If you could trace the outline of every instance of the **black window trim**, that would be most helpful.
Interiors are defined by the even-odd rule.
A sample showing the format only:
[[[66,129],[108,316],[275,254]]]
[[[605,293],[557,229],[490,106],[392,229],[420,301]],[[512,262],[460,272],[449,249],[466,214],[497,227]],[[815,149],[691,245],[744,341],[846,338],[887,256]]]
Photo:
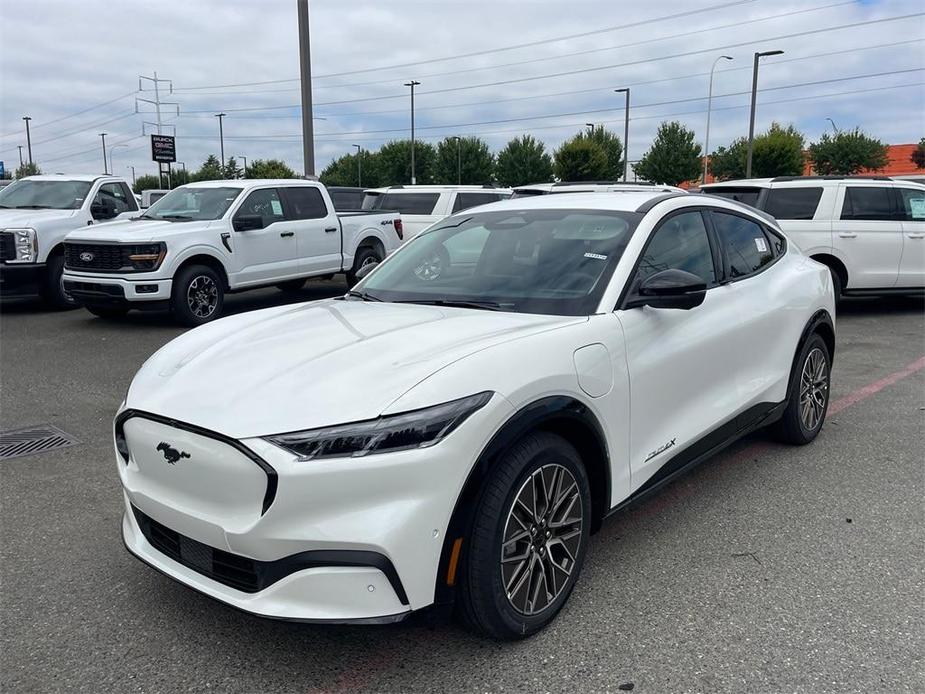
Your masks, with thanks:
[[[710,226],[713,230],[722,255],[723,280],[720,284],[724,285],[752,278],[766,271],[780,260],[787,253],[787,238],[775,230],[772,232],[764,222],[733,209],[718,208],[711,208],[708,216]],[[751,273],[732,277],[727,253],[719,238],[719,234],[715,230],[712,217],[712,213],[723,213],[739,217],[756,225],[761,229],[772,255],[771,261]],[[774,245],[768,237],[769,232],[784,239],[785,245],[783,252],[777,254],[774,249]]]
[[[644,245],[637,256],[613,310],[628,310],[626,304],[629,299],[630,291],[636,277],[640,263],[655,236],[665,223],[677,215],[693,212],[699,212],[701,216],[707,235],[713,261],[715,279],[714,283],[707,283],[707,292],[724,284],[720,279],[724,274],[725,270],[720,260],[719,244],[708,213],[711,208],[707,206],[697,205],[696,206],[682,207],[671,211],[663,216],[649,234]]]

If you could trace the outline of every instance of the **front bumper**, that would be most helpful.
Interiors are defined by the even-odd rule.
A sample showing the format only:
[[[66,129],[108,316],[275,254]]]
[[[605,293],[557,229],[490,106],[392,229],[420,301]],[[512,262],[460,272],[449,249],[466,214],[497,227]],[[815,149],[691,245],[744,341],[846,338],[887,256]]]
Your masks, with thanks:
[[[0,294],[4,297],[31,297],[39,294],[45,278],[46,267],[44,263],[34,263],[14,264],[0,263]]]
[[[141,309],[158,308],[166,305],[171,296],[172,278],[138,278],[128,279],[91,273],[77,273],[66,269],[63,276],[65,290],[81,304],[99,306],[116,306]]]
[[[126,503],[122,534],[129,552],[175,579],[220,601],[261,616],[304,621],[395,621],[434,602],[438,568],[446,532],[457,499],[469,473],[497,426],[513,412],[507,400],[497,395],[444,440],[432,447],[363,457],[299,462],[293,455],[259,438],[234,442],[266,463],[274,476],[247,460],[249,455],[225,448],[230,440],[196,428],[164,419],[124,424],[131,457],[127,465],[117,457]],[[234,556],[224,562],[255,561],[261,565],[289,563],[290,572],[267,585],[237,584],[182,556],[145,536],[135,509],[176,535]],[[191,456],[169,465],[155,449],[163,440]],[[301,568],[293,563],[295,557],[326,562]]]

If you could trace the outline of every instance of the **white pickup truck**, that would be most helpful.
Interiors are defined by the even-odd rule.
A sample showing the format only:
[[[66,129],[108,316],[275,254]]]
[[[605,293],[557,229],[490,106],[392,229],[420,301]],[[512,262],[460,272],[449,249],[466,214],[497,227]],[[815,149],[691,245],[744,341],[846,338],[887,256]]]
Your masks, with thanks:
[[[282,180],[228,180],[194,183],[177,188],[156,202],[138,218],[73,232],[66,238],[64,284],[66,291],[95,315],[117,318],[131,309],[171,309],[178,322],[195,327],[221,316],[225,293],[273,285],[286,292],[300,289],[308,277],[323,277],[345,272],[352,286],[360,269],[383,259],[402,243],[402,223],[399,213],[352,212],[336,214],[325,185],[314,181],[290,179]]]
[[[58,175],[25,176],[0,190],[0,291],[4,298],[40,295],[51,306],[59,308],[74,307],[76,302],[62,288],[63,240],[69,232],[95,223],[139,215],[139,207],[126,180],[118,177],[93,175]]]

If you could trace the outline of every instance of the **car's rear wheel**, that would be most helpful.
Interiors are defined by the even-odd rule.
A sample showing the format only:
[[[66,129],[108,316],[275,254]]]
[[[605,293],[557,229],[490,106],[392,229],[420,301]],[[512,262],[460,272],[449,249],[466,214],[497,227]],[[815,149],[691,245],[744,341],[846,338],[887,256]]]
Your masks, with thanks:
[[[375,248],[371,247],[363,247],[358,250],[352,269],[346,274],[348,286],[353,287],[359,280],[357,274],[360,270],[370,265],[376,264],[382,261],[381,253]]]
[[[499,639],[524,638],[540,630],[556,617],[576,584],[587,549],[591,516],[589,482],[579,454],[565,439],[551,433],[537,432],[522,439],[497,464],[487,479],[477,502],[465,566],[462,570],[460,605],[463,619],[473,629]]]
[[[829,404],[831,359],[828,348],[820,335],[814,333],[804,343],[791,378],[789,399],[785,411],[775,427],[776,433],[781,440],[798,445],[810,443],[817,436],[823,425]]]
[[[181,269],[174,278],[171,301],[171,306],[177,320],[182,324],[188,326],[198,326],[220,317],[223,308],[224,292],[223,282],[216,271],[204,265],[191,265]]]

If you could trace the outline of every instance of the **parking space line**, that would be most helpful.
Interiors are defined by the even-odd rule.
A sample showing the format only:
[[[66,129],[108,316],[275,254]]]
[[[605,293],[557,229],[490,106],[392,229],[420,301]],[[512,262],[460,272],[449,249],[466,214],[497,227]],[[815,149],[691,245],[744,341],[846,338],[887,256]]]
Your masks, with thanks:
[[[924,355],[904,368],[885,377],[860,388],[829,404],[828,415],[833,415],[877,393],[887,387],[925,368],[925,357]]]

